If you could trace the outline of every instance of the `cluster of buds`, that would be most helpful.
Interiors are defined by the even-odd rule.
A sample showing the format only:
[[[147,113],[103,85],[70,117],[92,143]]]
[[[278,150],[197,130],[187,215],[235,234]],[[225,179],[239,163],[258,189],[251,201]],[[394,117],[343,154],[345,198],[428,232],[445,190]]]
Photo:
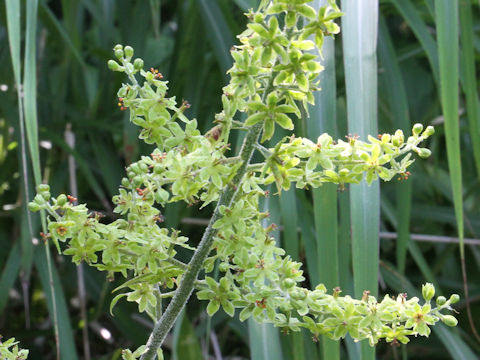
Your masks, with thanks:
[[[409,171],[407,171],[403,173],[400,173],[398,178],[396,178],[400,181],[404,180],[408,180],[408,179],[411,174],[411,172]]]
[[[123,97],[119,97],[118,100],[118,104],[117,104],[121,111],[123,111],[127,110],[127,108],[124,104],[124,99]]]
[[[159,79],[159,80],[163,79],[163,75],[160,73],[158,69],[150,68],[150,72],[153,74],[155,79]]]

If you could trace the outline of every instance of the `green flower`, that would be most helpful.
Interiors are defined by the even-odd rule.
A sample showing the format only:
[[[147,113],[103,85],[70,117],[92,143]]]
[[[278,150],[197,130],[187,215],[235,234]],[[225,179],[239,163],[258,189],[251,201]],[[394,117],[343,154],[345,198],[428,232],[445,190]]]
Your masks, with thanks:
[[[415,304],[412,310],[406,310],[406,314],[409,318],[405,324],[405,328],[409,329],[412,328],[413,332],[418,334],[422,336],[429,336],[431,331],[428,325],[433,325],[439,319],[431,314],[431,308],[430,304],[426,304],[422,306]]]

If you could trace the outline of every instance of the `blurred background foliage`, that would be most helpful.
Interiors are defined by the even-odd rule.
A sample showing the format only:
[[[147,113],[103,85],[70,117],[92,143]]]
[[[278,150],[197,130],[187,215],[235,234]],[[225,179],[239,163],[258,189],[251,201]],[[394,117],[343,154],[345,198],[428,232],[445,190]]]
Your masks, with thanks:
[[[38,134],[40,163],[34,152],[23,149],[16,87],[8,38],[6,6],[0,5],[0,333],[7,337],[15,336],[31,353],[31,359],[54,359],[55,343],[49,312],[50,295],[47,262],[40,236],[40,220],[26,215],[24,194],[33,195],[35,166],[42,169],[41,178],[52,185],[52,194],[71,193],[72,176],[77,180],[79,201],[112,218],[111,196],[116,194],[125,166],[152,149],[137,140],[138,130],[116,104],[116,90],[124,79],[106,69],[115,43],[130,44],[149,67],[158,68],[170,82],[169,94],[192,103],[188,116],[198,118],[201,130],[207,130],[221,106],[220,98],[231,62],[229,50],[247,22],[242,13],[256,5],[256,0],[8,0],[4,3],[20,6],[21,19],[9,19],[24,52],[14,61],[25,77],[19,94],[37,94],[38,130],[35,126],[35,105],[24,98],[25,133]],[[480,355],[480,345],[474,338],[466,314],[458,237],[466,236],[465,259],[473,319],[480,319],[480,231],[480,114],[475,66],[480,54],[479,2],[467,0],[381,0],[379,6],[377,62],[372,73],[365,72],[366,94],[347,91],[350,48],[344,48],[356,40],[351,29],[326,45],[325,52],[324,94],[317,99],[320,107],[312,110],[312,123],[297,128],[297,135],[313,137],[325,130],[340,138],[356,127],[346,115],[353,101],[368,101],[378,115],[378,133],[391,132],[400,127],[408,133],[415,122],[435,126],[436,132],[429,145],[434,154],[427,160],[415,162],[410,179],[382,184],[380,200],[361,204],[366,213],[381,207],[379,276],[372,279],[379,284],[379,294],[405,292],[414,296],[424,281],[434,282],[440,294],[460,293],[463,300],[457,306],[459,325],[457,329],[438,328],[429,339],[413,339],[407,346],[397,347],[380,344],[375,354],[378,359],[477,359]],[[146,316],[136,314],[136,306],[120,301],[111,317],[108,307],[120,280],[108,282],[105,275],[83,266],[82,271],[86,295],[79,294],[79,271],[69,260],[52,252],[53,277],[63,359],[119,359],[121,347],[135,348],[145,342],[152,325]],[[363,212],[351,213],[350,189],[340,192],[327,186],[314,193],[291,190],[265,204],[270,210],[272,220],[281,226],[276,236],[292,257],[304,261],[308,287],[320,281],[341,286],[344,294],[354,295],[350,232],[352,223]],[[193,298],[166,344],[168,359],[294,359],[303,360],[324,358],[367,359],[376,356],[365,354],[349,339],[339,346],[325,341],[313,342],[309,334],[282,334],[269,326],[232,319],[220,311],[211,320],[206,316],[205,305]],[[197,243],[209,212],[174,204],[165,210],[165,226],[179,228]],[[73,148],[65,138],[65,132],[70,126],[76,141]],[[376,253],[376,239],[359,250]],[[68,172],[68,159],[76,161],[76,172]],[[350,13],[342,21],[350,21],[359,14]],[[353,9],[351,1],[343,1],[342,7]],[[232,139],[232,148],[238,147],[239,139]],[[31,166],[22,167],[22,155]],[[454,99],[458,93],[460,101],[457,110]],[[458,80],[454,69],[458,58]],[[454,128],[459,129],[457,142]]]

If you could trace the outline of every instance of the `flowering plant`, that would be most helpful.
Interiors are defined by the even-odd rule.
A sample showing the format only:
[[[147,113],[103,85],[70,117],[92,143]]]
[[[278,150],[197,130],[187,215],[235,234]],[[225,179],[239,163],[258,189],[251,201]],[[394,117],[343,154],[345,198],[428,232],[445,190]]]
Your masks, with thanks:
[[[318,90],[318,75],[323,69],[311,50],[322,47],[324,37],[336,34],[340,31],[334,20],[342,14],[333,0],[317,11],[308,5],[308,0],[263,0],[257,11],[250,11],[248,29],[238,36],[241,44],[231,50],[235,65],[229,70],[231,81],[222,91],[223,111],[217,114],[212,129],[203,135],[197,128],[197,121],[184,115],[189,103],[177,104],[175,98],[167,96],[168,84],[156,69],[145,70],[143,60],[134,57],[134,50],[128,46],[117,45],[114,49],[116,59],[108,62],[109,69],[126,74],[128,81],[118,91],[120,109],[130,111],[130,120],[141,128],[140,138],[156,147],[152,153],[129,165],[118,194],[114,196],[115,212],[124,216],[108,224],[102,223],[100,214],[89,211],[84,204],[76,205],[73,198],[62,194],[52,199],[48,185],[39,185],[37,197],[29,204],[32,211],[46,210],[48,214],[48,234],[42,234],[62,252],[60,242],[69,244],[63,252],[77,264],[83,261],[113,278],[118,274],[128,279],[115,290],[120,292],[112,299],[111,308],[122,298],[137,303],[140,312],[146,312],[156,324],[147,343],[135,351],[124,350],[123,359],[153,359],[161,354],[161,344],[194,290],[199,299],[208,301],[207,312],[211,316],[221,308],[232,317],[239,308],[240,321],[252,317],[261,322],[269,322],[288,331],[310,330],[314,337],[325,335],[333,339],[343,338],[348,333],[356,340],[367,339],[373,347],[382,338],[390,342],[408,343],[410,335],[429,336],[431,326],[440,320],[453,327],[457,321],[453,316],[444,314],[458,299],[457,295],[436,298],[436,307],[430,303],[436,291],[430,283],[423,286],[424,305],[416,297],[408,299],[402,294],[379,301],[366,290],[361,300],[341,295],[338,288],[330,294],[322,283],[312,291],[300,286],[304,279],[301,264],[292,260],[275,242],[271,235],[274,225],[263,226],[269,214],[259,210],[259,199],[269,195],[266,186],[274,183],[278,194],[294,185],[302,189],[319,187],[324,183],[346,184],[391,179],[396,175],[407,177],[413,152],[427,158],[431,152],[420,144],[435,132],[432,128],[416,124],[407,138],[401,130],[362,141],[354,136],[335,141],[329,134],[323,134],[315,141],[288,135],[269,149],[263,144],[274,136],[277,127],[293,131],[297,119],[308,117],[308,106],[314,102],[313,92]],[[203,208],[212,202],[216,206],[200,243],[196,246],[178,231],[162,227],[161,208],[170,203],[180,201]],[[229,140],[232,130],[246,131],[239,154],[230,157]],[[195,251],[188,264],[175,258],[180,247]],[[209,276],[217,262],[222,276],[218,281]],[[263,157],[263,161],[251,162],[256,151]],[[170,298],[165,310],[163,303]]]

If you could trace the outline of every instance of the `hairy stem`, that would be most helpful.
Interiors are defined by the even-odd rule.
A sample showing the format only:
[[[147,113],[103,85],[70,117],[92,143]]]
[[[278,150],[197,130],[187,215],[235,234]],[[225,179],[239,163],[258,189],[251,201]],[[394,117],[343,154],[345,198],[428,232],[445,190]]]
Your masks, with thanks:
[[[159,321],[157,321],[146,345],[148,350],[142,355],[141,360],[151,360],[155,359],[157,350],[163,342],[166,336],[172,327],[179,314],[187,302],[194,288],[195,282],[206,258],[210,252],[212,243],[217,230],[213,228],[213,224],[220,218],[220,206],[230,206],[237,189],[240,185],[245,174],[248,164],[255,149],[254,145],[257,141],[263,125],[262,123],[258,123],[251,127],[244,140],[239,156],[243,162],[232,181],[225,189],[218,202],[214,212],[204,233],[201,241],[191,260],[179,286],[174,296]]]

